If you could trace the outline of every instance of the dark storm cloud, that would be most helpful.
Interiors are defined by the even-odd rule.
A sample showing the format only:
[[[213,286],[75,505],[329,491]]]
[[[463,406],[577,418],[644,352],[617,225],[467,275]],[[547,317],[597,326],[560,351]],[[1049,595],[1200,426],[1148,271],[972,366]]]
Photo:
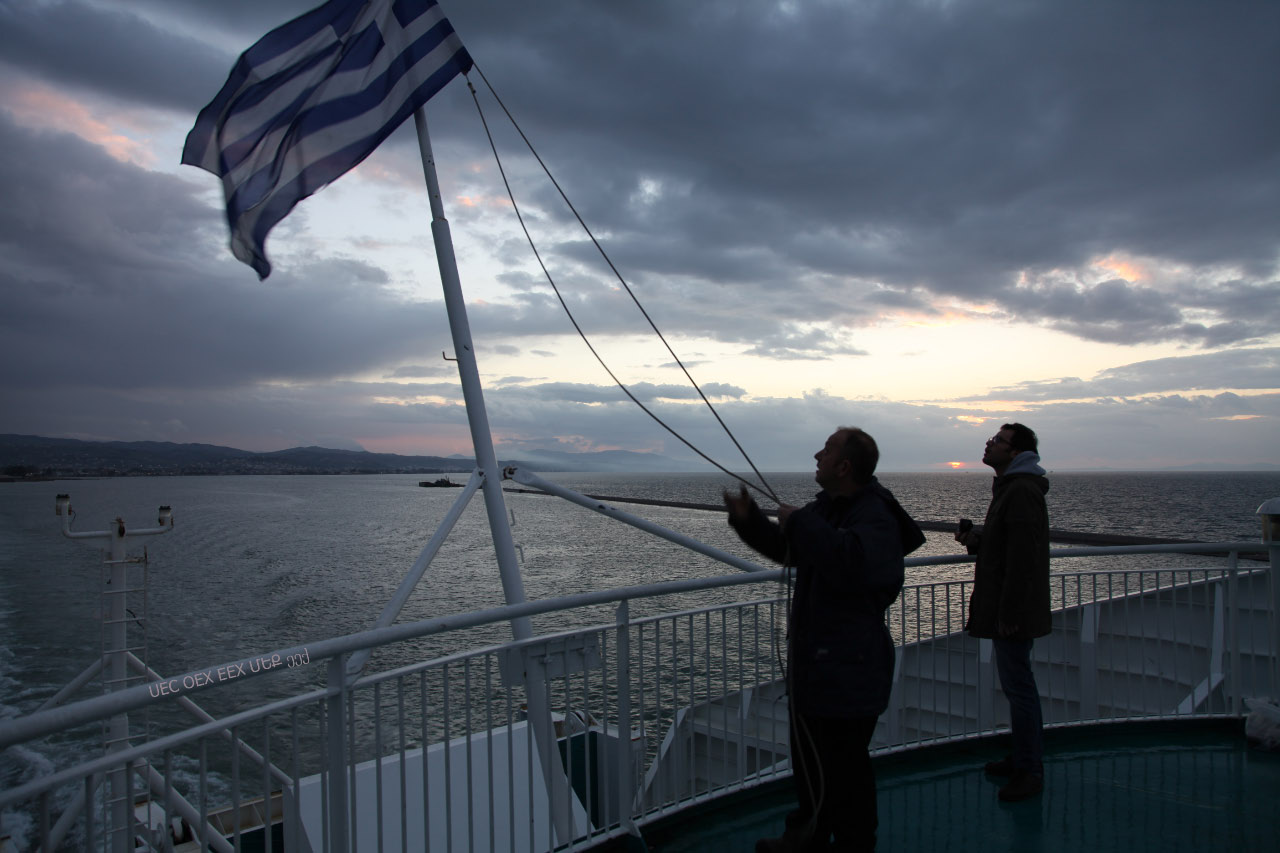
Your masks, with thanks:
[[[778,333],[767,337],[745,350],[746,354],[787,361],[822,360],[838,356],[863,356],[868,354],[864,351],[844,344],[828,333],[814,329],[800,330],[783,327]]]
[[[1188,310],[1235,318],[1228,322],[1205,326],[1204,336],[1212,343],[1240,340],[1271,335],[1280,327],[1280,280],[1274,279],[1252,283],[1237,279],[1219,284],[1185,288],[1179,295],[1179,300]]]
[[[1261,281],[1251,284],[1236,280],[1224,283],[1208,282],[1175,283],[1172,288],[1159,288],[1113,279],[1086,288],[1076,283],[1053,282],[1039,287],[1013,289],[1001,298],[1000,306],[1018,319],[1036,321],[1084,339],[1113,343],[1135,343],[1175,341],[1210,347],[1240,343],[1273,335],[1280,320],[1280,281]],[[1199,319],[1203,317],[1214,318],[1205,323]]]
[[[1280,348],[1241,349],[1149,360],[1104,370],[1088,380],[1073,377],[1044,382],[1029,382],[993,390],[986,399],[1064,400],[1106,397],[1127,397],[1176,391],[1207,391],[1227,388],[1243,390],[1262,390],[1274,388],[1280,375]]]
[[[1178,341],[1209,347],[1250,340],[1269,326],[1251,307],[1271,297],[1280,245],[1280,111],[1280,5],[1238,2],[1008,3],[997,0],[780,4],[758,0],[718,3],[477,0],[443,5],[459,33],[626,276],[650,287],[673,281],[711,293],[697,311],[678,313],[668,329],[729,338],[771,293],[807,283],[812,299],[788,301],[777,323],[868,322],[883,308],[925,309],[930,293],[1007,301],[1012,316],[1095,341]],[[0,4],[5,61],[78,86],[190,112],[207,102],[225,77],[235,52],[270,28],[312,7],[312,0],[149,0],[112,6],[59,1]],[[1119,280],[1097,284],[1037,278],[1118,251],[1197,268],[1231,268],[1240,273],[1221,298],[1203,299],[1204,286],[1170,290]],[[433,129],[443,147],[486,148],[463,86],[432,101]],[[518,139],[493,122],[534,221],[565,224],[573,218],[545,180],[533,185]],[[572,271],[598,262],[588,241],[559,234],[542,234],[549,258]],[[198,43],[185,33],[205,28],[223,34],[219,48]],[[796,334],[786,328],[751,333],[757,342]],[[406,148],[411,138],[403,131],[390,144]]]
[[[1280,414],[1280,394],[1272,393],[1247,397],[1225,393],[1214,395],[1173,395],[1118,400],[1052,403],[1018,413],[1016,418],[1037,429],[1046,466],[1135,468],[1176,467],[1192,462],[1204,467],[1249,465],[1274,468],[1280,459],[1275,448],[1275,423]]]
[[[1035,422],[1062,465],[1089,462],[1099,435],[1126,434],[1120,452],[1135,464],[1170,464],[1201,451],[1206,430],[1245,459],[1270,459],[1280,396],[1192,393],[1275,389],[1278,351],[1258,345],[1280,322],[1280,4],[1233,2],[807,2],[640,0],[442,0],[461,36],[664,333],[706,336],[774,360],[860,356],[852,331],[889,313],[932,314],[936,304],[985,303],[1008,322],[1052,327],[1087,340],[1244,348],[1129,364],[1091,377],[1016,385],[990,397],[1054,401],[1007,414]],[[318,443],[316,436],[466,435],[454,365],[436,366],[436,353],[451,347],[441,305],[397,298],[387,272],[372,263],[294,248],[264,285],[229,256],[222,213],[210,205],[210,176],[181,179],[122,163],[80,138],[19,128],[0,110],[0,290],[0,385],[11,431],[107,438],[224,439],[252,450]],[[320,0],[0,0],[0,63],[22,76],[191,119],[220,87],[240,49]],[[859,401],[821,393],[762,401],[733,386],[706,385],[728,423],[770,467],[801,470],[835,424],[859,424],[881,438],[888,470],[977,458],[990,426],[961,421],[972,409]],[[498,382],[487,398],[494,428],[514,442],[581,440],[687,453],[612,387],[524,379]],[[583,236],[566,230],[573,218],[507,129],[495,129],[524,211],[575,316],[590,336],[648,334],[647,325]],[[508,265],[509,298],[469,308],[477,339],[511,349],[573,330],[511,228],[484,245],[489,256]],[[431,102],[432,133],[451,191],[491,201],[503,195],[466,87],[455,83]],[[735,467],[733,449],[686,387],[636,384],[660,414]],[[1118,253],[1152,269],[1134,281],[1088,271],[1090,262]],[[405,127],[387,143],[397,162],[413,163],[412,133]],[[453,213],[455,225],[487,224],[492,207]],[[420,383],[340,381],[358,375],[425,379]],[[306,234],[305,206],[279,227]],[[475,73],[491,122],[497,114]]]
[[[243,40],[254,41],[269,30],[319,5],[315,0],[127,0],[128,7],[134,10],[179,19],[199,29],[214,27],[226,32],[237,34]]]
[[[858,425],[876,437],[881,449],[881,471],[938,470],[957,460],[979,470],[983,445],[995,422],[1023,421],[1038,431],[1046,464],[1056,469],[1097,467],[1140,468],[1178,466],[1190,460],[1223,465],[1277,465],[1273,427],[1280,414],[1280,393],[1246,397],[1230,394],[1196,396],[1172,395],[1139,399],[1036,404],[994,414],[986,424],[960,420],[971,412],[964,408],[849,399],[822,393],[808,393],[801,397],[727,402],[715,408],[761,471],[810,471],[813,454],[837,425]],[[650,419],[637,417],[631,403],[582,404],[569,408],[509,389],[491,396],[490,410],[499,443],[508,440],[524,446],[550,447],[585,436],[607,436],[609,446],[647,449],[678,459],[694,459],[691,451]],[[745,470],[745,460],[705,408],[660,402],[651,406],[656,415],[712,458],[732,470]],[[796,500],[808,496],[803,493],[786,497]]]
[[[429,365],[403,365],[387,373],[386,378],[391,379],[407,379],[451,376],[457,373],[456,368],[446,365],[437,366]]]
[[[552,382],[518,386],[504,385],[504,392],[512,396],[528,395],[542,401],[559,401],[588,404],[603,403],[615,403],[626,398],[624,393],[618,387],[580,383]],[[686,385],[662,385],[646,382],[627,384],[627,389],[642,402],[657,400],[673,401],[678,400],[701,400],[696,389]],[[703,393],[708,399],[736,399],[745,395],[745,391],[738,387],[721,383],[710,382],[700,386]]]
[[[0,58],[35,75],[83,89],[88,89],[131,101],[170,108],[189,108],[208,100],[230,71],[227,54],[197,39],[162,29],[136,14],[136,8],[122,3],[111,9],[73,1],[33,2],[26,0],[3,0],[0,4]]]
[[[216,212],[198,199],[194,184],[114,160],[98,148],[68,134],[35,132],[15,126],[0,110],[0,197],[0,286],[7,308],[0,315],[0,379],[7,386],[155,388],[219,387],[283,378],[305,381],[351,374],[433,348],[447,337],[441,305],[405,303],[382,288],[386,273],[358,261],[300,261],[266,285],[253,281],[225,250],[225,229]]]
[[[1015,298],[1018,273],[1078,266],[1117,250],[1198,267],[1224,265],[1244,271],[1238,287],[1247,293],[1274,278],[1279,228],[1274,200],[1280,185],[1280,8],[1272,4],[1139,3],[1105,4],[966,2],[935,4],[889,2],[858,4],[805,3],[789,14],[770,3],[675,5],[565,3],[499,8],[496,3],[462,4],[449,13],[486,73],[521,115],[589,221],[608,231],[611,249],[639,277],[682,273],[721,287],[724,311],[803,276],[832,275],[972,297]],[[1163,307],[1144,287],[1117,280],[1094,294],[1082,283],[1073,295],[1056,288],[1018,307],[1025,314],[1088,340],[1182,340],[1209,345],[1247,339],[1257,331],[1240,301],[1207,305],[1208,321],[1188,318],[1195,297],[1185,292]],[[546,189],[539,205],[560,219],[569,218]],[[1103,318],[1092,308],[1133,307],[1137,315]],[[586,252],[578,242],[562,246],[564,258],[583,259]]]
[[[1164,294],[1153,289],[1136,287],[1123,280],[1113,279],[1086,289],[1069,284],[1055,285],[1036,290],[1018,289],[1006,294],[1001,303],[1015,314],[1023,318],[1043,318],[1051,326],[1085,338],[1115,343],[1160,340],[1170,337],[1182,324],[1182,313]]]
[[[129,388],[123,393],[115,387],[86,385],[69,394],[67,387],[21,386],[5,393],[14,410],[6,417],[6,431],[96,440],[141,439],[181,442],[207,442],[216,435],[217,443],[254,451],[267,451],[299,446],[351,446],[352,436],[371,441],[419,435],[467,435],[466,414],[456,382],[412,385],[326,381],[314,383],[261,384],[251,387]],[[413,396],[443,397],[445,401],[420,402]],[[333,439],[345,437],[341,445]]]

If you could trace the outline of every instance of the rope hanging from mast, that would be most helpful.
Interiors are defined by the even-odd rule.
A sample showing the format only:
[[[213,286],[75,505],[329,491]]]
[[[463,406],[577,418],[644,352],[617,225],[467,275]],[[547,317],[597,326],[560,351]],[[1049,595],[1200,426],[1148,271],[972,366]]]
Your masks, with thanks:
[[[652,419],[699,456],[718,469],[777,503],[781,501],[673,349],[592,232],[477,64],[472,67],[478,73],[491,94],[612,272],[682,371],[694,389],[751,468],[763,488],[729,470],[698,448],[644,405],[615,374],[592,344],[574,316],[544,262],[521,213],[474,86],[468,77],[467,82],[513,209],[537,262],[571,323],[592,354],[624,394]]]

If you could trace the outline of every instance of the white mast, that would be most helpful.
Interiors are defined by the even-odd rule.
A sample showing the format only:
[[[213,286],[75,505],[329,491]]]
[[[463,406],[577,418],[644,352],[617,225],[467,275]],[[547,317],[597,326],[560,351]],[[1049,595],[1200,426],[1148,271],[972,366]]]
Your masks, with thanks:
[[[445,216],[428,133],[424,108],[420,107],[413,113],[432,214],[431,227],[478,469],[483,476],[483,494],[506,601],[509,605],[523,603],[526,599],[503,497],[502,478],[494,450],[448,222]],[[571,826],[568,783],[561,767],[540,664],[526,656],[526,699],[529,711],[529,722],[537,747],[551,803],[552,819],[561,845],[570,842],[576,834]],[[532,630],[528,616],[511,619],[513,637],[518,640],[531,638]]]
[[[445,216],[428,133],[424,108],[420,107],[413,113],[432,212],[431,227],[477,464],[484,478],[482,488],[506,601],[510,604],[523,603],[526,599],[507,516],[501,485],[502,478],[494,450],[448,222]],[[527,616],[511,620],[514,639],[526,639],[533,633]]]

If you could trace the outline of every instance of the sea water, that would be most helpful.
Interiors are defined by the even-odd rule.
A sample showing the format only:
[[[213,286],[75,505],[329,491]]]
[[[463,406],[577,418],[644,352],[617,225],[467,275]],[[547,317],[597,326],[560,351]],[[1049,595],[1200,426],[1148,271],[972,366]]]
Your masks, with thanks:
[[[102,655],[103,546],[64,538],[53,506],[57,493],[70,493],[76,531],[103,530],[118,516],[133,528],[155,527],[157,506],[172,506],[175,528],[162,536],[129,541],[131,555],[145,555],[148,577],[145,618],[147,663],[161,674],[183,673],[286,649],[370,627],[462,490],[418,487],[418,475],[377,476],[259,476],[128,478],[0,484],[0,718],[28,713]],[[1255,510],[1265,500],[1280,495],[1280,473],[1052,473],[1048,500],[1053,528],[1210,541],[1257,540],[1261,529]],[[527,599],[736,572],[725,565],[554,497],[509,493],[506,500]],[[476,495],[396,621],[405,622],[501,605],[504,600],[481,498]],[[990,496],[991,476],[975,472],[884,474],[881,479],[917,519],[930,521],[981,520]],[[711,504],[736,483],[725,475],[560,474],[547,477],[582,493]],[[759,559],[736,539],[721,513],[619,503],[621,509],[749,560]],[[0,754],[0,787],[9,787],[85,756],[87,746],[74,750],[43,743]],[[765,475],[783,501],[802,505],[816,490],[811,473]],[[972,573],[969,565],[909,571],[908,583]],[[950,534],[932,532],[919,554],[940,555],[958,551]],[[307,660],[287,674],[319,685],[324,671]],[[262,679],[265,700],[291,686],[288,680]],[[476,635],[487,642],[505,639],[510,629],[498,624]],[[433,646],[423,642],[401,654],[430,655]],[[408,662],[383,654],[380,666]],[[726,599],[745,595],[739,588],[722,592]]]

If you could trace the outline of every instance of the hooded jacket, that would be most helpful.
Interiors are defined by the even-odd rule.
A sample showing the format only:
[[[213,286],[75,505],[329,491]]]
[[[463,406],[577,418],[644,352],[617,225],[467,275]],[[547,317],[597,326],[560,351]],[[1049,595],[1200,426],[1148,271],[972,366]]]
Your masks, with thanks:
[[[1016,455],[1004,474],[993,479],[993,496],[975,549],[970,549],[977,557],[967,630],[973,637],[1028,640],[1047,635],[1051,629],[1049,566],[1049,527],[1046,494],[1050,486],[1037,453],[1025,451]],[[1000,624],[1017,627],[1012,634],[1000,634]]]
[[[746,543],[769,558],[796,567],[796,580],[790,614],[788,644],[789,688],[798,713],[840,718],[877,716],[887,708],[893,679],[894,649],[884,614],[900,593],[904,579],[904,556],[923,544],[925,535],[888,490],[874,479],[851,496],[833,496],[825,491],[790,516],[784,531],[753,504],[750,517],[742,522],[729,521]]]

